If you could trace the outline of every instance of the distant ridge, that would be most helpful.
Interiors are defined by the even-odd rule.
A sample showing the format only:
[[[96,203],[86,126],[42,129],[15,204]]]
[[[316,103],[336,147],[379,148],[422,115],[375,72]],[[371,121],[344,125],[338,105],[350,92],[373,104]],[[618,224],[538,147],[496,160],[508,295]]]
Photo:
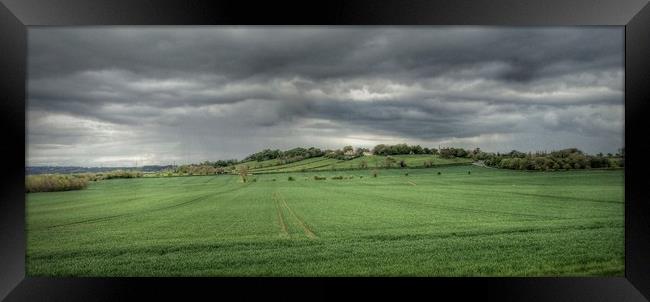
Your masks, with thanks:
[[[25,168],[25,172],[27,175],[48,174],[54,174],[56,173],[61,174],[84,173],[89,173],[106,172],[116,170],[136,170],[144,172],[154,172],[172,168],[175,166],[169,165],[162,166],[160,165],[147,165],[149,166],[135,167],[89,167],[67,166],[29,166]]]

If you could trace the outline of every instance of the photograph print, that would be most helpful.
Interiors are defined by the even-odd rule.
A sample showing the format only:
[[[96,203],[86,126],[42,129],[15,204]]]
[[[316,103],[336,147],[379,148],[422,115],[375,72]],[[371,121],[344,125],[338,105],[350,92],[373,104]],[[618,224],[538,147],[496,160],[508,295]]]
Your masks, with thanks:
[[[442,277],[502,276],[624,276],[624,245],[624,26],[527,27],[473,26],[121,26],[63,27],[28,27],[26,125],[26,276],[33,277],[245,276],[411,276]]]

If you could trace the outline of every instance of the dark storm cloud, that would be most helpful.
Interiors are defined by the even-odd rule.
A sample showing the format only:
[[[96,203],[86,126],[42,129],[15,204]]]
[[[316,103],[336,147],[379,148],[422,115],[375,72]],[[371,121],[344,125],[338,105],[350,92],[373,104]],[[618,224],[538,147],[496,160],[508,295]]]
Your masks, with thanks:
[[[580,147],[588,151],[615,150],[622,144],[623,116],[623,29],[613,27],[535,28],[463,27],[94,27],[90,28],[33,28],[29,30],[28,118],[29,160],[40,163],[97,163],[88,155],[84,161],[65,156],[65,152],[96,152],[104,155],[106,164],[141,156],[152,162],[240,157],[258,148],[285,147],[307,144],[325,147],[339,147],[336,141],[370,145],[379,142],[397,143],[403,141],[428,144],[491,145],[503,148],[545,149],[545,145],[573,145],[576,135],[584,136]],[[539,143],[520,139],[532,136],[540,137]]]

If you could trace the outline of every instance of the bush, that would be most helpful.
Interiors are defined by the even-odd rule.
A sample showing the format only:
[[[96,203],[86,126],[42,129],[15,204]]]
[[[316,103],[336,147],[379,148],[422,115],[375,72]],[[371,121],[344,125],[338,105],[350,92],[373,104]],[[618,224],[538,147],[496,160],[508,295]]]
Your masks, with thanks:
[[[138,178],[143,176],[143,172],[138,171],[137,171],[115,170],[117,171],[111,171],[104,175],[102,179],[109,179],[128,178]]]
[[[530,170],[543,171],[565,169],[563,170],[578,169],[603,168],[611,168],[616,166],[612,164],[611,158],[605,157],[601,154],[595,156],[586,154],[575,148],[570,148],[557,151],[547,152],[526,153],[520,152],[514,150],[509,153],[503,154],[484,154],[485,160],[485,165],[499,168],[521,170]]]
[[[316,176],[315,174],[314,179],[315,180],[324,180],[327,178],[325,177]]]
[[[401,160],[399,161],[399,165],[402,169],[403,168],[407,167],[407,163],[403,160]]]
[[[46,175],[31,175],[26,177],[25,189],[27,193],[34,192],[47,192],[60,191],[79,190],[87,187],[88,179],[84,177],[77,177],[69,175],[54,175],[48,174]]]
[[[440,173],[438,170],[437,175],[441,175],[441,171]]]
[[[291,176],[289,176],[288,179],[288,181],[294,181],[295,179]]]
[[[360,164],[359,162],[359,167],[362,169],[364,169],[368,167],[367,161],[365,160],[361,160]]]
[[[333,176],[335,177],[331,177],[331,179],[335,180],[339,180],[343,179],[343,176]]]
[[[406,171],[405,176],[409,176],[409,173],[407,172]]]

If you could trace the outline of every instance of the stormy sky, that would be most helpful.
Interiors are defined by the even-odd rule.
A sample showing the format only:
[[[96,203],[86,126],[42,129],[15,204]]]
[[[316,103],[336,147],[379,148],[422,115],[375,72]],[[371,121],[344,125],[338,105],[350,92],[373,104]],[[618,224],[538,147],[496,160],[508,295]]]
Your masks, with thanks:
[[[577,147],[589,153],[612,152],[623,146],[624,116],[624,27],[312,27],[31,27],[28,32],[27,165],[125,166],[198,162],[242,157],[265,148],[286,149],[301,146],[340,148],[346,145],[370,148],[377,144],[408,143],[431,147],[448,146],[482,149],[488,151],[533,151]]]

